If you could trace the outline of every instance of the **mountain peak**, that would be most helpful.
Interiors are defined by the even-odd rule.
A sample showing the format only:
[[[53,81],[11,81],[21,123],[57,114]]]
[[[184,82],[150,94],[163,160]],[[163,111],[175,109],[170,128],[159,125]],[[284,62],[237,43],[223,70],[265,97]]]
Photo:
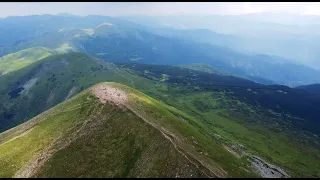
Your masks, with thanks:
[[[183,132],[181,127],[192,128],[189,124],[178,117],[191,120],[183,113],[159,102],[136,90],[118,83],[105,82],[96,85],[78,94],[27,122],[0,135],[0,144],[6,146],[0,146],[0,152],[4,151],[6,147],[10,148],[22,142],[21,138],[35,142],[23,144],[21,149],[28,149],[30,153],[28,160],[23,163],[9,160],[8,167],[17,167],[17,168],[0,172],[0,176],[11,177],[55,177],[60,176],[81,177],[93,177],[97,176],[110,177],[118,176],[123,177],[227,177],[225,171],[215,164],[212,159],[192,148],[192,142],[202,142],[205,138],[197,131]],[[4,157],[20,157],[24,151],[14,148],[11,154],[5,154],[0,157],[0,162],[4,162]],[[83,143],[87,144],[89,148],[75,148]],[[75,171],[68,171],[75,166],[80,167]],[[121,105],[117,104],[121,98],[125,100]],[[47,133],[41,134],[44,128]],[[34,149],[40,150],[39,155]],[[78,160],[79,155],[84,161]],[[168,118],[161,118],[164,114]],[[191,136],[195,138],[183,138]],[[37,139],[38,135],[43,136]],[[144,170],[151,167],[151,170]]]
[[[107,22],[103,22],[103,23],[97,26],[96,28],[102,27],[105,26],[115,26],[112,24]]]
[[[65,13],[58,13],[57,16],[70,17],[74,17],[75,15],[69,13],[63,12]]]
[[[127,98],[127,93],[120,88],[113,87],[112,85],[120,86],[119,85],[121,84],[115,83],[102,83],[104,84],[99,84],[91,88],[91,93],[92,93],[103,103],[109,102],[117,105],[118,106],[123,106],[127,102],[128,96]]]

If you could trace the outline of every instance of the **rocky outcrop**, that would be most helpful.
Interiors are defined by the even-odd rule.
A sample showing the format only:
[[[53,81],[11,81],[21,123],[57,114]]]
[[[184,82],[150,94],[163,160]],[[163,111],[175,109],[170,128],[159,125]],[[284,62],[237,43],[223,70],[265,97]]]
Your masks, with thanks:
[[[256,170],[262,177],[267,178],[286,178],[291,177],[279,167],[276,166],[268,163],[263,160],[260,158],[256,156],[252,156],[250,160],[252,168]]]

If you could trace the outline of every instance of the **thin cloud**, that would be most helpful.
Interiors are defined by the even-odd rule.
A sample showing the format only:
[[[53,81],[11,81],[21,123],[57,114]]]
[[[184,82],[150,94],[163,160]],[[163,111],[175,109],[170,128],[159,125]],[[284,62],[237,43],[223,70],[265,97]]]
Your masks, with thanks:
[[[179,15],[235,15],[255,13],[262,12],[283,13],[283,12],[288,13],[308,15],[320,15],[320,2],[314,2],[306,3],[304,2],[5,2],[0,4],[0,17],[32,15],[37,14],[48,14],[69,13],[82,16],[89,15],[125,16],[138,15],[160,16]]]

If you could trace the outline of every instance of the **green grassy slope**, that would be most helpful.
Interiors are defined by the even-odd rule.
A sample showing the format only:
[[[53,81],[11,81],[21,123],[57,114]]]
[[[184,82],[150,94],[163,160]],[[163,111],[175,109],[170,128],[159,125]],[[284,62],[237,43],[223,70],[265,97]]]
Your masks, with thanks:
[[[319,139],[302,134],[297,133],[297,131],[290,132],[282,127],[287,123],[283,118],[281,127],[276,121],[274,125],[270,122],[272,118],[266,113],[262,113],[258,107],[254,107],[235,99],[229,99],[226,93],[212,92],[202,92],[183,96],[176,96],[175,101],[170,101],[170,104],[191,114],[198,119],[202,121],[205,126],[209,129],[207,132],[213,132],[223,137],[218,141],[227,142],[231,145],[235,145],[235,149],[244,152],[259,156],[283,168],[294,177],[320,177],[319,167],[320,169],[319,158],[319,148],[313,144],[319,143]],[[238,148],[240,143],[245,148]],[[267,124],[268,120],[270,124]]]
[[[291,123],[295,122],[300,123],[308,123],[308,120],[295,117],[287,111],[278,114],[274,109],[263,108],[263,102],[258,98],[252,99],[251,94],[260,94],[260,98],[264,99],[268,98],[268,93],[274,94],[284,100],[287,98],[292,99],[288,94],[280,94],[277,89],[272,90],[267,87],[258,87],[256,91],[253,84],[248,84],[242,83],[244,91],[239,86],[233,87],[231,84],[236,84],[239,80],[228,79],[233,81],[230,85],[224,85],[228,80],[223,81],[222,78],[217,79],[211,78],[209,74],[206,77],[197,72],[190,72],[182,71],[178,68],[150,65],[134,65],[122,65],[129,68],[134,72],[155,82],[157,90],[151,88],[147,89],[138,89],[143,92],[183,111],[192,117],[205,127],[202,132],[215,139],[218,144],[227,144],[240,153],[249,153],[263,158],[268,162],[284,168],[287,173],[294,177],[320,177],[320,152],[319,150],[320,140],[318,135],[299,129]],[[235,95],[243,92],[245,98],[258,101],[262,104],[252,105]],[[164,74],[169,78],[165,82],[161,81]],[[297,99],[303,99],[301,94],[294,94]],[[302,108],[303,105],[292,104]],[[277,105],[277,101],[272,102]],[[267,93],[263,94],[265,90]]]
[[[27,49],[23,50],[4,56],[0,58],[0,75],[6,74],[20,69],[29,65],[33,63],[49,56],[53,54],[53,51],[43,47],[34,47]]]
[[[101,62],[91,58],[82,53],[70,53],[66,54],[58,54],[45,58],[17,71],[0,76],[0,101],[0,131],[2,131],[20,124],[72,96],[96,83],[106,81],[115,81],[130,84],[128,73],[120,70],[112,64]],[[137,76],[131,75],[132,78],[137,77]]]
[[[246,163],[240,159],[236,158],[219,146],[215,145],[212,139],[205,137],[201,132],[200,126],[193,126],[187,121],[192,121],[186,114],[153,99],[133,89],[123,85],[114,83],[103,83],[95,86],[111,87],[123,91],[127,98],[123,106],[117,106],[112,103],[102,103],[88,89],[61,104],[41,114],[27,122],[0,134],[0,164],[2,168],[0,172],[0,177],[137,177],[222,177],[240,177],[255,176],[255,173],[248,173],[239,167],[245,167]]]
[[[319,177],[319,138],[315,135],[299,131],[293,128],[290,121],[297,121],[293,115],[289,120],[259,105],[254,106],[246,103],[241,99],[233,96],[242,89],[247,93],[243,94],[248,98],[250,94],[257,93],[264,97],[262,89],[259,93],[249,89],[245,86],[257,86],[254,83],[240,80],[236,78],[218,77],[211,74],[207,77],[197,71],[187,70],[169,66],[158,66],[154,65],[144,66],[138,64],[129,66],[106,63],[91,58],[81,53],[70,53],[51,56],[12,73],[0,76],[0,127],[2,131],[20,124],[83,90],[97,83],[107,81],[119,82],[134,88],[184,112],[184,117],[170,110],[175,116],[186,121],[195,128],[200,129],[201,134],[213,141],[216,146],[206,142],[213,152],[220,151],[212,157],[224,169],[234,171],[233,177],[237,176],[238,171],[229,165],[223,165],[226,161],[237,164],[235,159],[228,157],[233,154],[220,149],[226,145],[236,147],[232,149],[262,157],[268,162],[279,166],[293,177]],[[22,90],[20,95],[12,98],[21,87],[30,87],[28,91]],[[214,88],[214,84],[221,84],[226,86],[219,90]],[[246,165],[248,155],[239,159]],[[234,84],[244,86],[244,88],[229,88]],[[243,149],[236,148],[240,144],[244,145]],[[29,80],[37,78],[34,84]],[[283,94],[280,98],[286,97],[290,94]],[[151,110],[152,114],[159,111]],[[275,93],[281,94],[274,89]]]

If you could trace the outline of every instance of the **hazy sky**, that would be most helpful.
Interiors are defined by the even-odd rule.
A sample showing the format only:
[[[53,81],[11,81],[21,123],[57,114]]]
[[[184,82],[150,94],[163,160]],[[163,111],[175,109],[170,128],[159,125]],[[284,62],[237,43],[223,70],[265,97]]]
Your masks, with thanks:
[[[27,3],[19,2],[0,2],[0,17],[29,15],[38,14],[54,14],[66,12],[76,15],[87,15],[91,14],[98,15],[117,16],[140,15],[216,15],[232,15],[253,13],[262,12],[273,12],[277,13],[282,12],[307,15],[320,15],[320,2],[249,2],[25,2]]]

